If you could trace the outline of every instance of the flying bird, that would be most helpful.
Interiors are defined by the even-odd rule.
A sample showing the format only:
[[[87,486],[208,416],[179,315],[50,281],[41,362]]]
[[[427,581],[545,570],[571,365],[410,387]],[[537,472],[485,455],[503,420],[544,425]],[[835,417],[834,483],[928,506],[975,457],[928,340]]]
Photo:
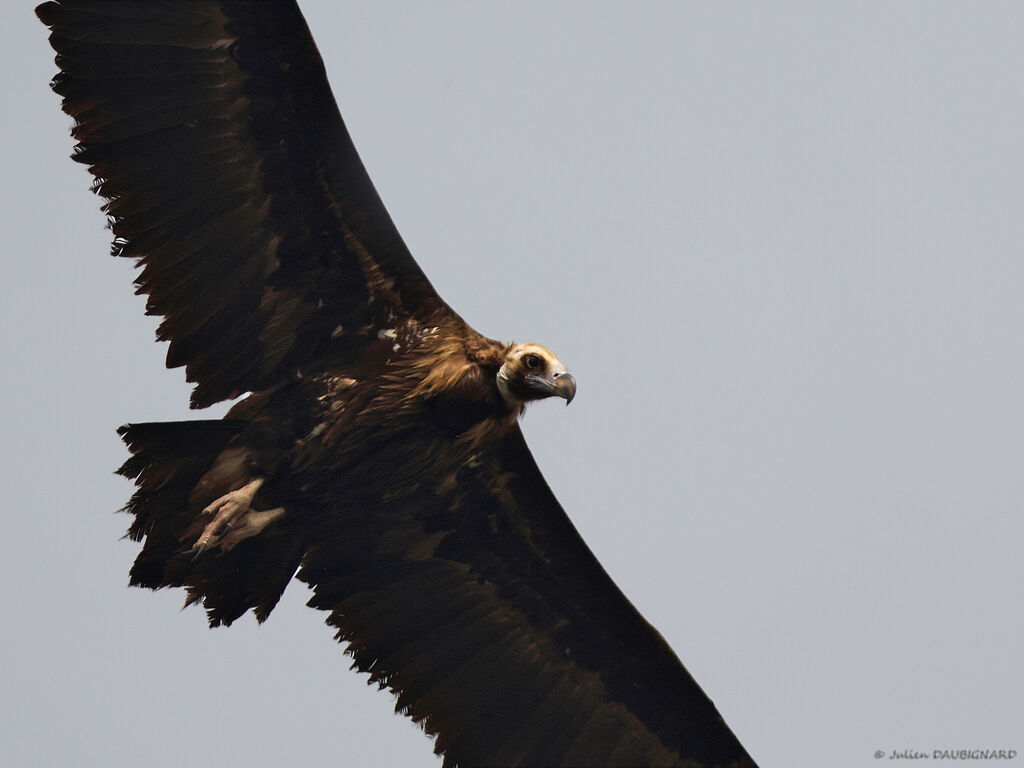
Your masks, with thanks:
[[[113,233],[113,253],[138,262],[137,291],[147,296],[147,313],[163,317],[156,336],[168,344],[167,367],[184,366],[194,409],[237,398],[224,419],[126,425],[119,430],[131,454],[119,471],[136,482],[129,537],[143,544],[130,573],[130,584],[148,588],[183,587],[189,603],[203,604],[211,626],[228,625],[250,610],[264,622],[294,575],[312,589],[311,606],[324,611],[359,671],[397,696],[396,710],[422,724],[447,766],[754,766],[752,760],[666,642],[626,599],[593,556],[549,489],[526,446],[517,421],[529,403],[553,397],[572,402],[578,383],[551,350],[537,344],[499,342],[477,333],[441,299],[408,251],[361,163],[332,96],[320,56],[295,2],[67,0],[39,5],[60,70],[51,84],[74,122],[75,159],[89,167]]]

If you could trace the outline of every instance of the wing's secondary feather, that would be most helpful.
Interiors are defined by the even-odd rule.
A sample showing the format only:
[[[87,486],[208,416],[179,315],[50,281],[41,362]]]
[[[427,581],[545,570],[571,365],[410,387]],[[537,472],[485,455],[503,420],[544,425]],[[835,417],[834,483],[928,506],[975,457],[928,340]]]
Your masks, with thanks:
[[[398,693],[398,706],[437,735],[437,749],[461,765],[640,765],[749,766],[753,764],[709,700],[663,640],[624,597],[593,556],[553,496],[517,429],[479,452],[470,463],[444,469],[399,498],[398,503],[383,504],[370,492],[357,506],[360,518],[349,525],[350,515],[323,515],[298,576],[315,588],[312,606],[330,611],[339,639],[346,641],[358,667]],[[385,443],[376,455],[386,464],[390,451]]]
[[[169,341],[168,366],[185,366],[188,379],[197,383],[192,402],[197,408],[251,390],[269,387],[327,354],[337,355],[376,339],[377,329],[391,317],[413,315],[425,321],[450,314],[408,252],[375,191],[349,137],[328,86],[322,61],[295,3],[200,2],[189,3],[146,3],[68,2],[43,4],[37,13],[52,29],[51,39],[61,71],[53,83],[67,113],[75,118],[76,159],[88,165],[96,179],[95,190],[106,198],[116,254],[140,260],[139,292],[148,294],[147,312],[165,317],[158,336]]]

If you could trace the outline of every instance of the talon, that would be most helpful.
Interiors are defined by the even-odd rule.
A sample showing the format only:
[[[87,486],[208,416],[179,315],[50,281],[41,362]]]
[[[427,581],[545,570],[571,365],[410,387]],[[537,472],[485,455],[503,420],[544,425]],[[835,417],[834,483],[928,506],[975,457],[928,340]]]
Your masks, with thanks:
[[[263,478],[257,478],[244,486],[220,497],[203,509],[202,515],[214,515],[213,519],[206,525],[193,548],[197,557],[209,547],[219,545],[237,519],[244,519],[250,512],[252,502],[257,492],[264,482]]]
[[[192,560],[195,561],[206,551],[207,547],[207,543],[204,543],[195,545],[191,550],[189,550],[187,554],[192,554]]]

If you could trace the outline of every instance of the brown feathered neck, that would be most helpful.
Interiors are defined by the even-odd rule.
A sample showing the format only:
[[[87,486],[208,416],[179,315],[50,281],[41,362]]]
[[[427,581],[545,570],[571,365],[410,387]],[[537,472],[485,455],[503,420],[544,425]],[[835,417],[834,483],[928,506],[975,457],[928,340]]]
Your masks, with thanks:
[[[490,380],[496,392],[495,377],[513,346],[474,333],[464,336],[449,335],[439,340],[429,353],[418,356],[412,363],[410,373],[420,381],[410,394],[414,397],[428,399],[442,395],[465,391],[466,395],[486,396],[485,392],[479,391],[486,380]]]
[[[508,402],[498,388],[498,375],[513,353],[516,345],[502,342],[483,336],[467,328],[464,333],[448,335],[437,340],[430,352],[415,359],[408,374],[419,382],[408,396],[409,400],[428,406],[441,421],[454,427],[458,433],[457,442],[473,449],[481,444],[505,435],[513,428],[525,409],[525,402]]]

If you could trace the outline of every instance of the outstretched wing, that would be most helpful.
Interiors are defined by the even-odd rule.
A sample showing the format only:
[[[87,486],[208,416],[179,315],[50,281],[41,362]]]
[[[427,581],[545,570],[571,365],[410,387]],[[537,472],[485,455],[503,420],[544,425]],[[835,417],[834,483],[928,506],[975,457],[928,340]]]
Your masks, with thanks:
[[[352,144],[327,83],[323,63],[297,6],[290,0],[254,3],[208,0],[157,3],[128,0],[65,0],[41,4],[36,13],[49,27],[60,71],[52,86],[64,98],[63,109],[75,119],[76,160],[87,164],[96,179],[94,190],[106,198],[116,255],[135,258],[143,268],[137,280],[138,291],[148,294],[147,313],[164,316],[157,337],[170,341],[168,367],[185,365],[188,380],[197,383],[191,402],[196,408],[270,386],[324,354],[345,354],[372,340],[389,317],[413,315],[427,321],[448,310],[408,252],[378,196]]]
[[[370,481],[357,518],[324,514],[298,576],[316,589],[311,605],[332,612],[329,619],[363,671],[398,695],[398,707],[437,735],[436,751],[445,753],[445,765],[754,766],[753,762],[661,636],[639,614],[597,562],[553,496],[517,428],[464,465],[443,470],[433,483],[422,483],[398,503],[383,503]],[[373,463],[397,463],[408,439],[380,448]]]

